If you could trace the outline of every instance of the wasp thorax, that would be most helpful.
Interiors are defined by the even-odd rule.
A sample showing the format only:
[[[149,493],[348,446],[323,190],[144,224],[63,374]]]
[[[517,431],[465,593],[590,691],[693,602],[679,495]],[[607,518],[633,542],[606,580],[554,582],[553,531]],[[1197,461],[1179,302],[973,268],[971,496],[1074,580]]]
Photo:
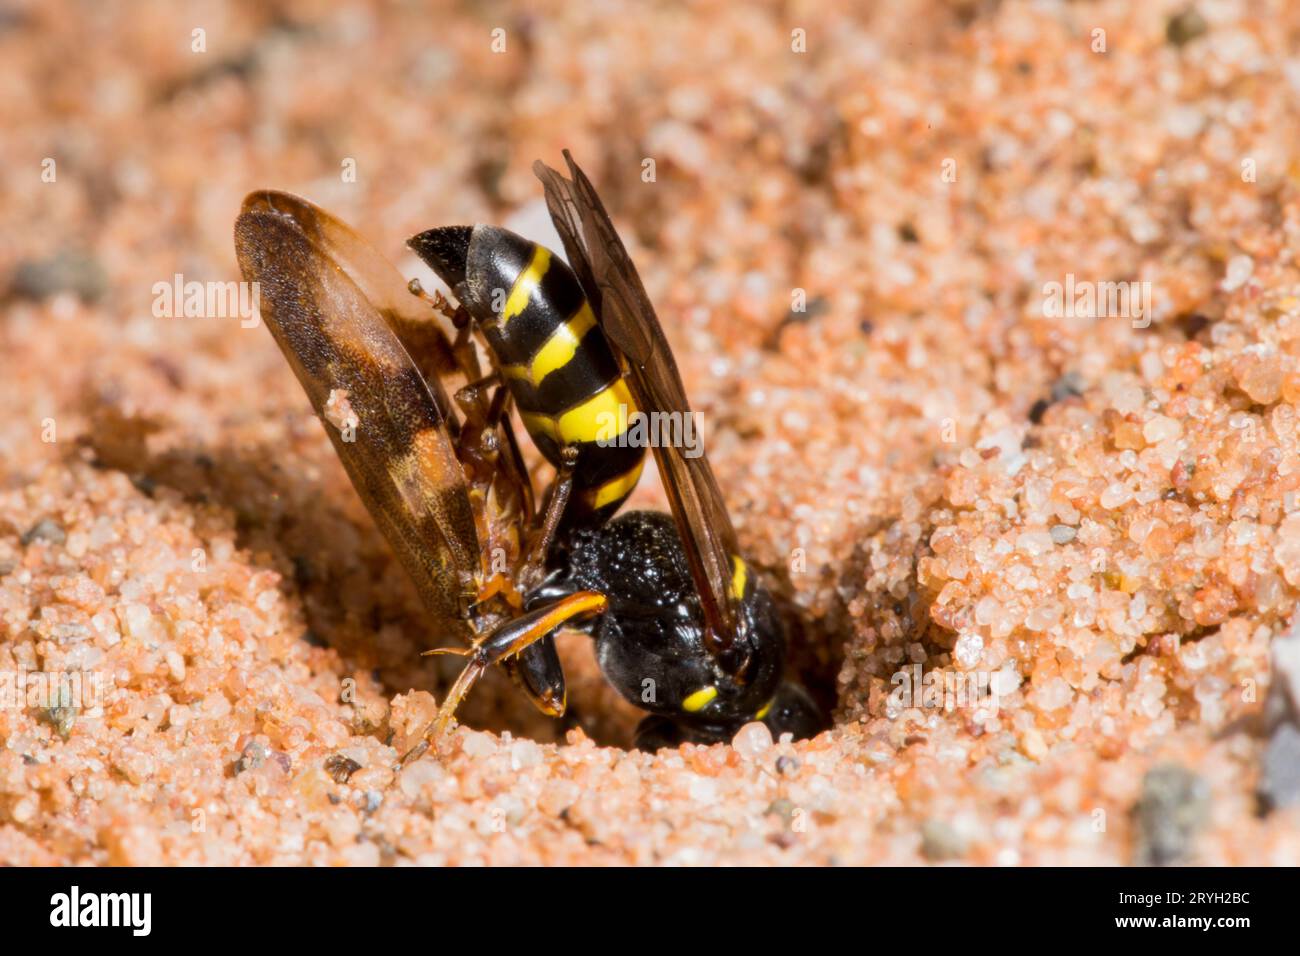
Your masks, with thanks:
[[[645,710],[700,724],[725,724],[752,719],[772,698],[781,676],[785,647],[784,630],[766,590],[755,582],[742,605],[747,621],[747,638],[738,650],[736,670],[728,670],[709,650],[703,611],[673,519],[660,512],[632,512],[616,518],[602,528],[577,532],[565,557],[566,567],[547,587],[558,592],[581,589],[599,590],[611,597],[607,613],[593,625],[598,661],[607,679],[628,700]]]

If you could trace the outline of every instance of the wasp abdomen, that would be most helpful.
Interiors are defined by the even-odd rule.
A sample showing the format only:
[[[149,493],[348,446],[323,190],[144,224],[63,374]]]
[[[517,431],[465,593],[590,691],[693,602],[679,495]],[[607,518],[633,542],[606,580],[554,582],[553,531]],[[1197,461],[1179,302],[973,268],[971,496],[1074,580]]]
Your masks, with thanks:
[[[635,487],[643,466],[644,449],[619,443],[635,405],[617,361],[571,268],[546,248],[505,229],[480,225],[432,229],[413,238],[409,244],[449,285],[481,329],[519,409],[525,427],[542,454],[558,467],[564,446],[578,447],[578,461],[574,471],[574,496],[566,516],[566,524],[594,524],[612,515]]]

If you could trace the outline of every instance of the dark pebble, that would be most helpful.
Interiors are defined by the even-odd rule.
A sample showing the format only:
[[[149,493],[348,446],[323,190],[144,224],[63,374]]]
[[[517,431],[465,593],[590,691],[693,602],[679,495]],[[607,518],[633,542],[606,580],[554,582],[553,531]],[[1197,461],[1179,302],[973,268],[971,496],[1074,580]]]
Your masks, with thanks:
[[[924,822],[921,829],[922,841],[922,853],[927,859],[935,862],[965,857],[967,850],[967,842],[947,821],[931,818]]]
[[[1148,771],[1143,782],[1143,792],[1134,809],[1138,831],[1137,859],[1141,865],[1166,865],[1188,861],[1192,854],[1196,832],[1208,821],[1210,800],[1209,789],[1204,780],[1184,767],[1174,764],[1163,764]]]
[[[1270,810],[1300,805],[1300,728],[1289,722],[1282,722],[1275,728],[1264,750],[1262,772],[1257,792],[1265,810]]]
[[[1203,35],[1208,31],[1208,25],[1204,18],[1194,6],[1190,6],[1178,14],[1170,18],[1167,24],[1166,33],[1167,40],[1175,46],[1182,47]]]
[[[38,720],[52,727],[62,739],[67,740],[70,735],[78,714],[78,709],[70,706],[57,706],[47,708],[39,712]]]
[[[247,771],[259,769],[270,755],[269,747],[253,739],[244,748],[235,764],[235,771],[236,775]]]
[[[42,541],[57,545],[63,544],[66,540],[66,534],[62,527],[51,519],[46,518],[39,521],[20,537],[21,542],[25,547],[35,541]]]
[[[15,296],[39,301],[65,291],[75,292],[83,301],[92,302],[101,298],[107,289],[107,279],[102,267],[97,259],[85,253],[72,250],[62,250],[44,259],[26,260],[19,263],[15,270],[10,283],[10,291]]]
[[[341,754],[334,754],[327,758],[324,763],[325,770],[334,781],[339,784],[346,784],[352,774],[361,768],[361,764]]]

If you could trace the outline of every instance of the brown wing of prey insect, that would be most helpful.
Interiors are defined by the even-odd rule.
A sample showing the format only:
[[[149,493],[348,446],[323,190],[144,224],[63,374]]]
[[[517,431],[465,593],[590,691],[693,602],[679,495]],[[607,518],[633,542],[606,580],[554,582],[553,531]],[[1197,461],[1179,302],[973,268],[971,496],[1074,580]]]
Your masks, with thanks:
[[[638,273],[593,186],[566,149],[564,155],[571,179],[537,160],[533,168],[544,187],[549,212],[565,246],[567,259],[582,283],[602,330],[622,354],[629,376],[631,390],[641,411],[691,414],[685,390],[670,347]],[[714,656],[725,654],[743,634],[744,618],[730,584],[738,551],[735,533],[715,478],[703,452],[691,459],[682,448],[655,445],[654,454],[702,604]]]
[[[465,619],[477,592],[482,560],[466,479],[452,436],[456,423],[448,398],[436,378],[424,379],[394,330],[412,312],[411,298],[396,271],[338,220],[304,200],[282,193],[266,191],[249,195],[235,224],[236,253],[244,280],[257,283],[261,314],[319,415],[328,420],[327,405],[334,395],[333,409],[350,408],[356,421],[350,437],[333,421],[325,428],[357,491],[437,619],[466,639],[473,638]]]
[[[285,193],[262,190],[247,197],[235,228],[236,252],[245,281],[257,282],[261,314],[309,397],[362,500],[408,572],[437,622],[471,645],[469,666],[453,687],[427,731],[446,727],[464,695],[487,667],[499,663],[513,671],[529,653],[549,670],[554,646],[541,643],[566,622],[604,611],[604,595],[581,591],[526,613],[513,613],[499,601],[487,617],[474,610],[499,596],[519,612],[522,599],[509,577],[489,568],[490,552],[484,545],[504,534],[524,556],[517,536],[530,515],[511,506],[511,494],[523,498],[525,472],[497,468],[487,475],[466,473],[477,428],[497,429],[514,444],[495,400],[482,422],[471,409],[464,424],[457,419],[440,380],[441,371],[472,373],[390,264],[343,223],[307,201]],[[547,712],[563,713],[562,687],[544,685],[525,688]],[[431,369],[426,379],[407,347],[418,350]],[[425,751],[423,742],[405,755],[403,763]]]

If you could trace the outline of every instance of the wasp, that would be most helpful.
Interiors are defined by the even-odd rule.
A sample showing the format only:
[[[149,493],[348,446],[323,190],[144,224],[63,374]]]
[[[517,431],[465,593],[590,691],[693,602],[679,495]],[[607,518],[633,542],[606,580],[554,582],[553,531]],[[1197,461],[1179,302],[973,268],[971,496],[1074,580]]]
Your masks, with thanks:
[[[393,266],[341,221],[302,198],[272,190],[248,195],[235,225],[235,247],[243,278],[258,285],[262,317],[303,386],[357,491],[417,588],[436,625],[459,643],[425,652],[460,654],[466,663],[408,760],[450,725],[458,706],[487,668],[500,665],[542,713],[559,717],[566,708],[565,678],[553,636],[567,626],[590,633],[603,674],[625,699],[649,713],[636,731],[641,748],[728,740],[743,723],[761,719],[776,733],[808,737],[823,726],[819,710],[799,684],[784,679],[787,635],[770,593],[739,552],[735,533],[707,456],[667,442],[652,446],[672,512],[616,512],[641,477],[645,448],[620,440],[636,413],[692,414],[675,360],[639,275],[590,181],[565,150],[568,177],[540,162],[533,164],[566,256],[491,225],[438,227],[416,235],[407,243],[449,287],[457,303],[404,281]],[[513,410],[556,475],[542,496],[536,496],[511,420]]]

